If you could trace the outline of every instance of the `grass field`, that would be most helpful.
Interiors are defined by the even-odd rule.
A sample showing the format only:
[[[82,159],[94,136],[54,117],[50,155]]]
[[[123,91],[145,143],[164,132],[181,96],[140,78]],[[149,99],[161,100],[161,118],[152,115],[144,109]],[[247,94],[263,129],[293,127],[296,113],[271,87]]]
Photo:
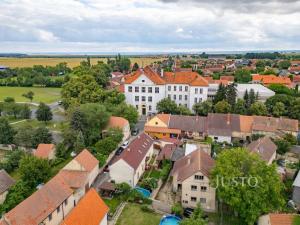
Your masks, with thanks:
[[[116,224],[117,225],[158,225],[162,216],[162,215],[156,213],[146,212],[145,212],[141,210],[141,206],[136,204],[127,204],[123,210]]]
[[[51,88],[31,87],[0,87],[0,101],[2,101],[7,97],[12,97],[14,98],[16,102],[30,102],[30,100],[22,96],[23,94],[28,92],[29,91],[33,91],[34,93],[34,97],[33,102],[40,103],[38,102],[50,103],[54,102],[60,99],[60,88]]]
[[[65,62],[69,65],[68,66],[72,68],[79,65],[81,61],[86,60],[86,58],[61,58],[57,57],[49,58],[21,58],[5,57],[1,57],[0,60],[0,65],[2,65],[7,66],[12,68],[17,67],[31,67],[34,65],[54,66],[61,62]],[[143,66],[148,65],[156,61],[161,61],[165,58],[155,57],[138,57],[134,58],[130,58],[131,62],[132,63],[133,63],[137,62],[139,66],[145,65]],[[96,65],[97,61],[101,61],[106,62],[106,58],[91,58],[91,63]]]

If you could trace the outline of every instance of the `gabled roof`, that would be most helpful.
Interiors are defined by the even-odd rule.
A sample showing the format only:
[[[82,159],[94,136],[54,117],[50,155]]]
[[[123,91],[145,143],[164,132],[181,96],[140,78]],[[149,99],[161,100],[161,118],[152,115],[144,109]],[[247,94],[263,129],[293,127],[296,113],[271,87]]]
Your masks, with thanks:
[[[198,172],[200,172],[206,176],[209,177],[211,169],[213,168],[215,163],[213,159],[207,153],[202,150],[196,150],[175,162],[174,166],[171,173],[173,177],[176,173],[177,175],[177,181],[183,181]]]
[[[205,132],[206,128],[206,117],[194,116],[173,115],[172,115],[170,117],[169,128],[174,129],[179,129],[183,131],[196,132]]]
[[[281,117],[279,118],[270,117],[260,116],[253,116],[253,130],[264,131],[269,132],[273,132],[282,130],[285,131],[298,132],[298,120],[289,119]]]
[[[111,116],[109,120],[108,127],[111,128],[117,128],[122,129],[127,126],[129,125],[128,119],[127,121],[125,118],[121,117]]]
[[[169,84],[189,84],[195,86],[208,86],[208,82],[196,72],[193,72],[189,71],[187,72],[164,72],[164,74],[163,79]]]
[[[257,81],[262,82],[262,83],[267,85],[270,84],[281,84],[290,85],[291,83],[291,81],[289,77],[281,77],[273,75],[263,75],[256,74],[252,75],[252,81]]]
[[[87,193],[79,202],[75,208],[69,213],[65,219],[61,224],[62,225],[82,225],[86,224],[91,225],[97,225],[101,224],[101,222],[105,217],[109,210],[108,206],[107,206],[98,194],[94,188],[91,188]]]
[[[65,182],[61,177],[55,176],[40,189],[38,190],[7,213],[4,217],[8,224],[13,225],[37,225],[41,223],[51,213],[60,205],[62,204],[65,199],[72,195],[73,191]]]
[[[43,144],[39,144],[35,152],[34,153],[35,156],[40,158],[47,159],[52,151],[54,151],[55,147],[55,145],[53,144],[45,144],[41,143]]]
[[[144,133],[138,135],[129,145],[120,155],[113,160],[112,165],[118,161],[122,159],[123,160],[130,166],[135,170],[138,168],[145,156],[148,152],[152,145],[154,141],[150,136]]]
[[[239,115],[233,114],[229,114],[209,113],[207,119],[207,131],[209,135],[220,136],[232,136],[232,132],[238,132],[241,130],[240,125],[240,119]]]
[[[169,114],[157,114],[156,117],[158,118],[164,123],[168,126],[170,120],[170,116],[172,115]]]
[[[100,162],[86,149],[85,149],[79,153],[74,159],[76,161],[82,166],[83,166],[85,170],[89,172],[93,170],[98,164]]]
[[[72,188],[77,188],[84,187],[88,181],[88,172],[84,171],[68,170],[62,170],[55,176],[57,176],[64,180],[66,184],[67,184]]]
[[[266,136],[250,143],[247,147],[250,151],[251,152],[257,153],[264,161],[269,162],[274,154],[275,152],[276,154],[277,147],[275,143],[268,137]]]
[[[3,169],[1,169],[0,172],[0,194],[1,194],[6,191],[13,185],[15,184],[15,182],[13,178]]]
[[[158,85],[166,84],[165,83],[165,82],[161,77],[160,75],[159,75],[155,72],[148,66],[147,66],[143,69],[139,69],[133,74],[129,76],[125,76],[125,84],[130,84],[134,82],[137,79],[143,74],[147,77],[154,83]]]
[[[272,213],[274,214],[269,214],[270,221],[270,225],[293,225],[293,220],[295,216],[298,216],[295,214],[284,214]]]

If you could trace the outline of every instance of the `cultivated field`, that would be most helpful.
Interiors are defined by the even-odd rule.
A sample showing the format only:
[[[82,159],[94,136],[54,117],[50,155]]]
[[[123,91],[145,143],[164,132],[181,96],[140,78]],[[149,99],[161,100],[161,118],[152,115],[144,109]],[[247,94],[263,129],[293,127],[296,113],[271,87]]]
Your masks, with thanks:
[[[29,91],[33,91],[34,95],[33,102],[35,102],[40,103],[38,102],[50,103],[54,102],[60,99],[60,88],[52,88],[32,87],[0,87],[0,101],[2,101],[7,97],[12,97],[14,98],[16,102],[30,102],[30,100],[22,96],[23,94],[28,92]]]
[[[58,57],[48,58],[22,58],[4,57],[0,57],[0,65],[2,65],[7,66],[12,68],[17,67],[31,67],[34,65],[54,66],[61,62],[65,62],[69,65],[68,66],[72,68],[79,65],[81,61],[86,60],[87,59],[83,57],[81,58],[62,58]],[[145,65],[143,66],[148,65],[156,61],[161,61],[165,58],[155,57],[138,57],[134,58],[130,58],[131,62],[132,63],[133,63],[137,62],[139,66]],[[107,62],[107,58],[91,58],[91,64],[95,64],[99,61]]]

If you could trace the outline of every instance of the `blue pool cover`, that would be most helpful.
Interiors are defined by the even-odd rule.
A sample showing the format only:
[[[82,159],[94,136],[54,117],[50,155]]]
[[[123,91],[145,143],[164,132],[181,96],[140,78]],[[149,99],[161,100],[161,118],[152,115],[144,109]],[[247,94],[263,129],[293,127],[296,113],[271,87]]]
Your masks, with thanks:
[[[149,198],[151,196],[151,192],[148,190],[137,186],[136,188],[135,186],[135,190],[136,190],[142,194],[145,198]]]
[[[181,220],[180,218],[174,215],[166,215],[168,216],[163,216],[163,218],[161,220],[159,225],[179,225],[179,224]]]

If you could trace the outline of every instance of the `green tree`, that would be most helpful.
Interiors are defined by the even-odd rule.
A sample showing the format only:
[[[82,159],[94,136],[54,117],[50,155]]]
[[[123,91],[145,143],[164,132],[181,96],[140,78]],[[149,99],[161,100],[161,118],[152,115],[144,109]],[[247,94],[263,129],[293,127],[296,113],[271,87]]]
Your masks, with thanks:
[[[12,97],[6,97],[4,100],[5,103],[14,103],[15,101],[16,100]]]
[[[235,75],[235,81],[239,83],[247,83],[251,81],[252,79],[250,71],[245,69],[239,69],[235,72],[234,77]]]
[[[44,103],[40,103],[36,112],[36,114],[37,120],[46,122],[52,120],[52,117],[53,115],[49,106]]]
[[[49,130],[45,127],[38,127],[38,128],[34,130],[32,138],[32,147],[35,148],[41,143],[49,144],[52,143],[53,140],[52,135]]]
[[[182,216],[184,211],[183,208],[180,203],[176,203],[172,206],[171,210],[172,214],[174,214],[178,216]]]
[[[213,103],[216,104],[216,103],[225,99],[226,99],[226,87],[221,83],[219,86],[215,96],[213,100]]]
[[[25,104],[21,106],[20,109],[20,117],[23,119],[30,119],[31,117],[31,111],[30,107],[26,104]]]
[[[277,94],[271,97],[266,100],[265,105],[266,105],[269,112],[272,113],[273,109],[273,108],[277,102],[281,102],[285,105],[285,109],[291,109],[292,104],[293,106],[294,101],[293,97],[288,95],[282,94]],[[293,113],[291,113],[291,116],[293,116]]]
[[[137,62],[135,62],[132,68],[132,71],[135,71],[139,69],[139,64],[138,66]]]
[[[230,113],[231,111],[231,105],[225,100],[221,100],[223,101],[220,101],[216,104],[214,108],[216,113]]]
[[[79,131],[77,135],[76,140],[74,144],[74,149],[76,153],[80,153],[85,147],[84,139],[83,135],[81,131]]]
[[[278,64],[278,67],[281,69],[288,69],[291,65],[291,64],[289,60],[282,60],[284,61],[280,61]]]
[[[206,225],[209,223],[203,218],[203,214],[200,204],[198,203],[196,208],[195,208],[193,213],[192,214],[190,218],[186,218],[181,221],[180,224],[181,225]]]
[[[101,154],[106,155],[108,155],[117,148],[118,144],[112,137],[107,137],[99,141],[95,144],[96,151]]]
[[[237,94],[236,85],[235,83],[231,84],[226,87],[226,97],[227,101],[231,106],[233,108],[235,106]]]
[[[137,110],[134,106],[130,105],[125,104],[127,103],[121,103],[123,104],[116,105],[111,112],[113,116],[118,116],[123,117],[129,121],[130,125],[130,127],[134,127],[138,120],[138,114]]]
[[[0,168],[3,169],[4,169],[9,173],[13,172],[13,171],[19,167],[19,162],[21,159],[25,154],[25,152],[17,149],[17,150],[12,151],[8,151],[5,155],[5,160],[0,163]]]
[[[291,147],[291,143],[283,138],[277,138],[279,139],[275,139],[274,142],[276,144],[277,148],[277,153],[282,154],[284,154],[289,151]]]
[[[285,105],[281,102],[276,102],[274,106],[273,105],[272,114],[273,116],[278,117],[283,116],[285,113]]]
[[[28,124],[27,124],[24,126],[20,127],[17,131],[16,135],[14,137],[14,143],[18,146],[20,146],[30,148],[33,146],[33,138],[35,134],[34,135],[34,130],[32,126]]]
[[[237,102],[234,107],[234,113],[237,114],[243,115],[247,114],[247,110],[245,106],[245,101],[242,99],[238,99]]]
[[[87,128],[87,124],[86,115],[78,108],[77,108],[72,112],[70,120],[70,125],[73,130],[78,131],[85,132],[83,131]]]
[[[176,114],[177,110],[177,104],[175,102],[168,98],[164,98],[166,99],[163,99],[157,103],[157,109],[159,113],[163,113]]]
[[[34,156],[30,155],[25,155],[20,161],[19,170],[21,179],[26,182],[26,183],[29,187],[33,189],[34,188],[39,184],[46,182],[50,177],[51,173],[51,168],[49,164],[48,160],[38,158]]]
[[[226,151],[222,151],[217,158],[215,167],[212,172],[212,177],[211,182],[216,187],[218,199],[222,199],[223,202],[233,209],[244,222],[243,224],[247,224],[252,225],[257,220],[259,216],[279,209],[284,205],[284,201],[282,193],[283,189],[283,185],[277,172],[275,165],[268,166],[258,155],[250,153],[248,150],[240,148],[235,148]]]
[[[298,98],[292,102],[292,106],[288,108],[290,118],[300,120],[300,98]]]
[[[186,107],[182,105],[181,105],[177,107],[177,114],[182,115],[191,115],[192,114],[190,110]]]
[[[14,136],[15,133],[13,129],[6,118],[0,117],[0,144],[12,144]]]
[[[61,158],[66,159],[68,157],[68,153],[69,153],[67,148],[65,147],[64,143],[59,143],[56,147],[56,151],[55,153],[57,158]]]
[[[204,102],[197,103],[193,105],[193,109],[197,115],[204,116],[206,116],[213,111],[213,105],[211,101],[207,100],[208,101],[202,101]]]
[[[34,97],[34,92],[30,91],[28,92],[23,94],[22,96],[28,99],[32,102],[32,101]]]
[[[249,111],[251,115],[267,116],[266,115],[268,114],[267,107],[261,102],[257,102],[253,103],[250,107]]]

